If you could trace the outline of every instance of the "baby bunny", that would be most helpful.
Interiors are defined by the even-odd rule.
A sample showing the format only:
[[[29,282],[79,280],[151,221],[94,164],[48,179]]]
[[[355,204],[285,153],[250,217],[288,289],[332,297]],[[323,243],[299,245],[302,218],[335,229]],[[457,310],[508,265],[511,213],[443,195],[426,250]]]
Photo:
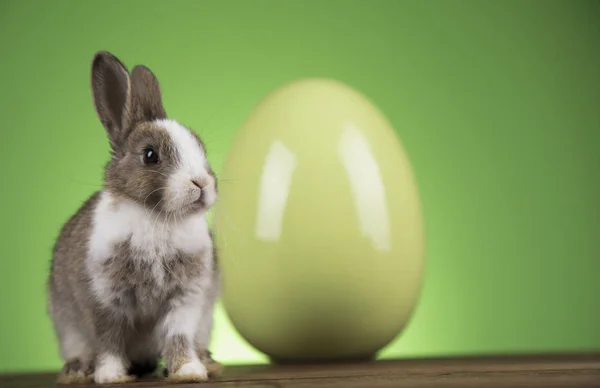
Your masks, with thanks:
[[[220,365],[213,361],[208,350],[214,305],[219,292],[219,274],[213,240],[205,218],[206,211],[215,203],[217,196],[217,180],[207,160],[205,146],[195,133],[167,116],[163,107],[159,83],[151,71],[143,66],[135,66],[130,73],[120,60],[108,52],[97,52],[91,64],[91,84],[96,111],[107,133],[111,150],[111,157],[105,168],[103,189],[93,194],[63,226],[56,241],[48,283],[49,298],[48,305],[64,362],[59,381],[65,383],[93,379],[98,384],[130,381],[137,375],[154,372],[160,358],[164,359],[169,377],[183,381],[204,381],[210,373],[220,371]]]

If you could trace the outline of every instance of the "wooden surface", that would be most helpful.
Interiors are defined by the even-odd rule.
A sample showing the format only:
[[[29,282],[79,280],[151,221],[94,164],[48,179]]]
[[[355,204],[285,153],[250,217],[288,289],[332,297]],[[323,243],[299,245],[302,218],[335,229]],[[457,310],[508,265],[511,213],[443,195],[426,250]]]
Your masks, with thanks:
[[[367,388],[416,387],[422,388],[437,387],[454,387],[458,388],[481,387],[489,388],[510,387],[532,388],[539,387],[555,388],[600,387],[600,354],[589,354],[585,355],[563,355],[429,359],[382,361],[367,363],[271,366],[267,365],[253,366],[233,366],[227,368],[219,380],[198,384],[176,384],[155,380],[143,380],[123,385],[113,386],[139,388],[187,387],[220,388],[246,387],[253,388],[314,388],[329,387],[350,388],[363,387]],[[44,374],[12,375],[0,376],[0,388],[43,388],[55,386],[56,374]]]

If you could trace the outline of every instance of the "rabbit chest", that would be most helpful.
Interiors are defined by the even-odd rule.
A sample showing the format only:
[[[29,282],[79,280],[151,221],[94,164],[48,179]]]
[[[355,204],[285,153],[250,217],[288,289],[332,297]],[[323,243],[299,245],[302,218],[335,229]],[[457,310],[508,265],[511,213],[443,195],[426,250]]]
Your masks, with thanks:
[[[87,263],[88,273],[95,299],[106,308],[115,310],[139,319],[157,317],[168,308],[170,303],[190,289],[209,289],[212,270],[212,243],[207,223],[202,214],[194,215],[184,219],[161,219],[135,204],[117,203],[104,192],[95,210]]]

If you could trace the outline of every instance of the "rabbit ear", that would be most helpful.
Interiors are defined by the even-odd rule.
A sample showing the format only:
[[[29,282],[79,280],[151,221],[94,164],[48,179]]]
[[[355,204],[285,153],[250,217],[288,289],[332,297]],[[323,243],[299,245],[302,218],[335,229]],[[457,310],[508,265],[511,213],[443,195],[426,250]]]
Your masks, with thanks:
[[[152,121],[167,118],[163,105],[159,83],[157,79],[150,69],[141,65],[134,67],[131,73],[131,91],[132,95],[131,104],[131,113],[130,117],[132,122]]]
[[[131,84],[128,72],[124,64],[116,56],[104,51],[96,53],[92,63],[92,90],[95,107],[98,115],[107,132],[111,146],[113,151],[117,151],[125,138],[130,128],[129,112],[131,99],[130,96]]]

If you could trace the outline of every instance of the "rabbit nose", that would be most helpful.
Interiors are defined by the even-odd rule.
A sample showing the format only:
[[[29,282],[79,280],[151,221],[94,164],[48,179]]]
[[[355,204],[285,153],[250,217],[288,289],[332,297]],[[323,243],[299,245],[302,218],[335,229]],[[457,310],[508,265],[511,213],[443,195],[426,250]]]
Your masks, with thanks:
[[[202,178],[192,178],[191,180],[192,184],[202,190],[204,190],[209,184],[210,183],[208,178],[204,177],[200,177]]]
[[[200,189],[200,193],[198,197],[195,201],[197,203],[203,204],[204,200],[206,194],[204,188],[205,186],[206,188],[206,180],[198,179],[192,179],[191,181],[193,185],[194,185]]]

